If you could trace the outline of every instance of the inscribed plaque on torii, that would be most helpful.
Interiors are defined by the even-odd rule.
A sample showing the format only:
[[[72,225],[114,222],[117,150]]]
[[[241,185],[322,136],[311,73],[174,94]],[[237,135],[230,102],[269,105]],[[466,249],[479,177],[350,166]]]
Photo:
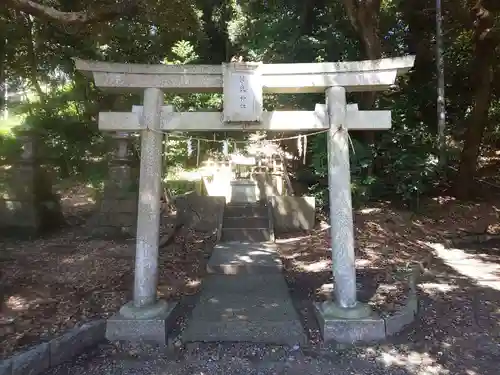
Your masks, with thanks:
[[[223,100],[224,106],[223,110],[224,122],[260,122],[263,110],[262,83],[260,68],[262,64],[253,62],[235,62],[223,64]]]

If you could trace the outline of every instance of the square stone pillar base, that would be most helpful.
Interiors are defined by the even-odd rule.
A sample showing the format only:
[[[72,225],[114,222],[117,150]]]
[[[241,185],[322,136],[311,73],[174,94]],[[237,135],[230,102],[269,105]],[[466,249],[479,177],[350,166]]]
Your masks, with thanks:
[[[176,320],[175,308],[177,303],[167,303],[164,301],[159,301],[153,306],[142,308],[135,308],[131,302],[122,307],[119,313],[116,314],[107,320],[106,333],[106,339],[113,341],[122,341],[134,343],[144,343],[160,345],[167,345],[168,341],[168,334],[171,330]]]
[[[338,306],[333,302],[328,301],[324,303],[314,303],[315,313],[322,335],[324,342],[334,342],[344,344],[354,344],[360,342],[372,342],[386,339],[385,320],[375,313],[371,311],[367,305],[359,303],[358,306],[351,309],[344,309]]]
[[[408,278],[408,282],[409,290],[406,304],[396,311],[380,316],[371,310],[367,304],[359,303],[352,309],[348,309],[342,308],[334,302],[330,301],[322,303],[314,303],[315,313],[323,338],[325,342],[335,342],[343,344],[354,344],[358,342],[370,342],[382,340],[401,331],[414,322],[419,310],[419,304],[416,286],[419,268],[415,268]]]

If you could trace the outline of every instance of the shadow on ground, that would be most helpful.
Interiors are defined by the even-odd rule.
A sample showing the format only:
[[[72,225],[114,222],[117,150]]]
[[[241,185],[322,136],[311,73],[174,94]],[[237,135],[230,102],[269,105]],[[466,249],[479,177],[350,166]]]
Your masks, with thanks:
[[[368,301],[377,309],[388,312],[396,310],[404,299],[405,292],[401,277],[409,264],[416,264],[424,271],[419,283],[420,311],[418,321],[404,331],[382,343],[343,350],[343,355],[355,362],[361,360],[387,368],[386,374],[496,374],[500,356],[500,268],[496,242],[471,243],[461,248],[448,247],[445,237],[463,230],[471,230],[470,226],[478,224],[470,219],[478,213],[470,212],[469,223],[462,217],[452,217],[453,224],[432,212],[419,215],[397,212],[375,210],[367,214],[357,215],[357,256],[359,299]],[[304,319],[304,324],[310,337],[310,355],[331,357],[331,352],[322,348],[310,302],[327,298],[333,287],[325,288],[324,284],[331,284],[331,261],[328,252],[328,231],[318,231],[308,238],[286,239],[281,247],[290,288]]]
[[[436,211],[427,211],[418,215],[382,207],[356,215],[358,282],[361,287],[360,298],[367,300],[375,307],[385,311],[394,311],[404,301],[403,276],[409,264],[418,264],[423,273],[418,286],[420,301],[420,314],[417,322],[406,330],[382,343],[351,348],[326,346],[320,341],[310,301],[324,299],[328,294],[321,285],[332,283],[327,231],[317,231],[305,237],[293,238],[281,242],[281,253],[291,291],[310,339],[309,345],[302,347],[277,347],[230,343],[202,344],[172,352],[163,352],[152,355],[118,351],[114,345],[106,344],[73,362],[52,370],[48,374],[200,374],[303,374],[438,375],[497,375],[500,361],[500,278],[496,270],[497,262],[495,246],[480,243],[451,249],[446,238],[464,230],[472,231],[488,225],[490,219],[497,220],[491,206],[445,206]],[[181,257],[181,263],[192,261]],[[165,272],[171,274],[174,270],[166,268]]]

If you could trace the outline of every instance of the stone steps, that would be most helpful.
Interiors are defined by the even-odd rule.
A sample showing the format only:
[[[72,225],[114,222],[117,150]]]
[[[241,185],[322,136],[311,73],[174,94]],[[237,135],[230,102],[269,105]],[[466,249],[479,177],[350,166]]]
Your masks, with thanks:
[[[192,319],[207,321],[221,321],[225,323],[249,322],[256,321],[264,317],[269,322],[281,321],[286,322],[293,320],[297,317],[295,312],[288,296],[283,297],[282,291],[278,290],[274,293],[267,293],[265,296],[257,291],[253,291],[249,294],[245,294],[236,292],[232,293],[222,293],[218,290],[213,290],[203,293],[198,303],[200,308],[193,310]],[[234,276],[225,276],[229,279],[234,278]]]
[[[235,242],[231,243],[223,243],[219,244],[215,247],[207,265],[207,272],[213,274],[231,275],[268,274],[278,274],[281,278],[282,263],[276,250],[276,245],[272,243],[246,243]]]
[[[226,294],[240,293],[246,295],[258,290],[260,294],[265,296],[269,294],[274,295],[276,290],[280,289],[284,292],[288,292],[288,286],[283,276],[279,273],[260,273],[257,278],[256,276],[251,274],[240,274],[236,276],[232,276],[217,274],[211,274],[210,277],[203,281],[202,291],[209,290],[217,290],[222,294],[228,293]],[[267,284],[271,284],[275,287],[272,290],[265,288]]]
[[[231,203],[226,206],[224,213],[221,237],[221,242],[267,242],[274,240],[274,234],[271,228],[268,208],[266,205],[258,203]]]
[[[243,216],[233,217],[225,216],[223,220],[223,228],[228,229],[254,228],[256,229],[265,228],[269,228],[269,221],[268,214],[264,216],[245,217]]]
[[[271,232],[269,228],[226,228],[222,227],[221,242],[253,242],[257,243],[270,241],[272,237]]]
[[[237,204],[231,203],[226,205],[224,212],[224,217],[243,217],[247,218],[254,217],[268,217],[268,210],[267,206],[258,204]]]
[[[198,302],[193,310],[190,323],[181,338],[185,342],[192,342],[196,341],[207,342],[247,342],[288,345],[303,344],[306,339],[297,313],[289,296],[287,285],[282,274],[278,273],[262,274],[239,274],[235,276],[223,275],[210,275],[203,285],[201,294]]]

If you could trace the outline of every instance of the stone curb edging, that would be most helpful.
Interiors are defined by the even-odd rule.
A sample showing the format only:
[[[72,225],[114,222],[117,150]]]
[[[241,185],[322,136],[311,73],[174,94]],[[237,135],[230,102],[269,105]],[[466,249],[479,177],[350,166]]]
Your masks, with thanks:
[[[221,208],[218,213],[217,222],[217,237],[216,239],[218,244],[220,242],[222,234],[223,221],[225,208],[226,206],[226,202],[224,198],[224,202]]]
[[[39,344],[28,350],[20,353],[0,362],[0,375],[36,375],[71,359],[85,350],[105,340],[106,320],[103,319],[90,322],[73,328],[64,334],[49,341]]]
[[[270,239],[271,242],[275,242],[274,222],[273,211],[272,203],[272,199],[271,198],[267,198],[267,202],[269,219],[269,223]]]
[[[413,322],[418,313],[419,307],[417,289],[417,282],[420,272],[418,267],[414,266],[408,278],[409,293],[407,301],[403,308],[402,308],[394,314],[383,318],[385,325],[386,337],[391,336],[400,331]]]
[[[391,336],[399,332],[412,323],[417,315],[418,311],[418,298],[416,294],[412,291],[410,291],[407,302],[403,308],[392,315],[381,318],[384,322],[385,328],[385,334],[386,338]]]

